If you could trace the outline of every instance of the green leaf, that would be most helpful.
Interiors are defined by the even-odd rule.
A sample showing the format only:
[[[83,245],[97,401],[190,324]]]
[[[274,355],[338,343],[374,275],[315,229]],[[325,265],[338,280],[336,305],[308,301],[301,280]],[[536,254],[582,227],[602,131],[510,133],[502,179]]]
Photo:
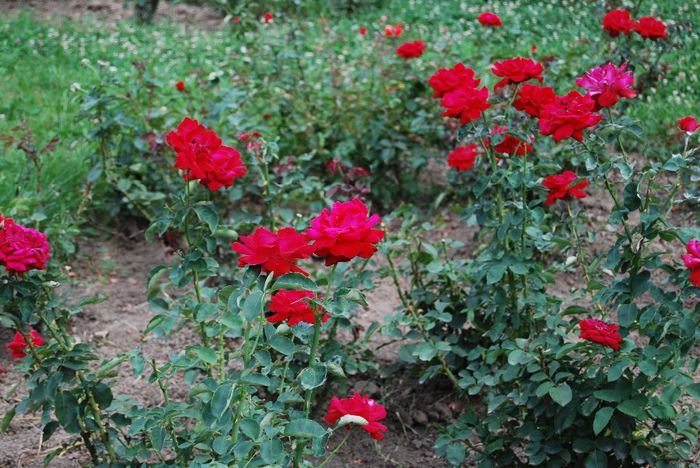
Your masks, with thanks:
[[[303,369],[299,374],[299,379],[302,387],[306,390],[316,388],[324,384],[326,380],[327,371],[325,366],[314,366]]]
[[[0,432],[6,432],[10,424],[16,413],[16,406],[14,406],[5,414],[0,425]]]
[[[608,371],[607,378],[608,382],[612,382],[616,381],[621,377],[624,372],[633,362],[632,359],[624,358],[611,366]]]
[[[216,419],[220,419],[221,417],[228,408],[231,402],[233,395],[234,387],[230,384],[224,384],[219,386],[214,393],[210,402],[210,409],[212,414]]]
[[[276,290],[284,289],[289,290],[296,290],[317,291],[318,287],[314,281],[307,277],[299,273],[288,273],[278,278],[273,285],[271,289]]]
[[[295,419],[287,425],[284,431],[284,435],[301,438],[314,438],[323,436],[327,431],[318,423],[309,419]]]
[[[209,205],[196,205],[194,209],[199,219],[207,224],[211,233],[214,233],[218,225],[219,219],[217,212]]]
[[[207,363],[212,364],[217,364],[217,356],[215,352],[211,349],[201,345],[197,345],[190,348],[196,354],[198,358]]]
[[[292,356],[296,350],[294,343],[287,337],[283,335],[273,335],[268,342],[269,346],[279,352],[288,356]]]
[[[620,326],[624,327],[628,327],[632,325],[637,319],[638,315],[638,307],[634,304],[624,304],[619,307],[617,314],[618,316],[618,322]]]
[[[260,446],[261,456],[264,462],[268,464],[275,464],[282,457],[284,448],[282,443],[279,439],[265,440]]]
[[[245,318],[248,322],[252,322],[254,320],[260,315],[262,307],[262,303],[264,295],[262,291],[256,290],[251,293],[246,299],[243,305],[242,309],[242,313]]]
[[[464,446],[460,443],[451,443],[446,447],[445,455],[449,463],[454,466],[461,466],[461,465],[466,457],[466,452]]]
[[[596,436],[606,427],[610,420],[614,412],[614,408],[610,407],[603,407],[596,412],[593,423],[593,429]]]
[[[62,392],[57,392],[55,400],[55,414],[59,422],[66,432],[71,433],[80,433],[80,427],[78,422],[79,408],[79,404],[76,398],[69,391],[64,391]]]
[[[658,366],[652,361],[646,360],[642,360],[644,361],[639,362],[638,366],[641,372],[650,377],[655,377],[658,371]]]
[[[572,399],[572,392],[570,387],[566,383],[562,383],[550,389],[548,393],[552,399],[562,407],[566,406]]]
[[[251,439],[254,440],[259,436],[260,428],[258,422],[251,418],[247,418],[242,420],[240,424],[240,428],[243,433]]]
[[[646,417],[646,412],[644,408],[646,404],[646,398],[633,398],[635,399],[626,400],[621,403],[616,408],[621,412],[637,419],[642,419]]]
[[[688,395],[696,399],[700,399],[700,383],[695,383],[691,384],[686,387],[686,391]]]

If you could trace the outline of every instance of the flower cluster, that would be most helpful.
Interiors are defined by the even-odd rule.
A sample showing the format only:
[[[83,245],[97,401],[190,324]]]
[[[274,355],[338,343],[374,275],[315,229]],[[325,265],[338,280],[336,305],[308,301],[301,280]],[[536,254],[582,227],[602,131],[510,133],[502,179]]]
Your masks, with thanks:
[[[46,268],[46,263],[51,257],[51,249],[45,234],[36,230],[16,224],[12,218],[4,218],[0,213],[0,265],[4,266],[7,272],[21,275],[28,271],[37,269],[42,270]]]
[[[582,130],[594,126],[602,119],[602,115],[594,113],[595,102],[589,95],[582,95],[577,91],[572,91],[564,96],[558,96],[550,102],[542,106],[539,117],[540,134],[547,136],[551,135],[556,142],[571,137],[578,141],[583,141]]]
[[[667,38],[666,30],[666,26],[662,21],[649,16],[640,17],[638,21],[631,17],[631,13],[627,10],[614,9],[607,12],[603,19],[602,25],[604,30],[612,37],[616,37],[621,34],[630,35],[633,31],[639,34],[642,38],[654,40],[663,39]]]
[[[465,146],[458,146],[448,154],[448,165],[458,171],[464,171],[472,168],[474,164],[476,157],[481,154],[481,150],[479,149],[477,144],[473,143]]]
[[[401,36],[402,35],[404,31],[403,27],[397,24],[393,25],[387,25],[384,30],[384,35],[388,38],[397,38]]]
[[[417,58],[421,56],[425,50],[426,46],[424,42],[420,41],[415,41],[413,42],[407,42],[403,44],[396,49],[396,54],[404,59],[408,59]]]
[[[7,349],[9,349],[13,358],[24,358],[26,355],[25,349],[29,346],[24,337],[20,332],[17,332],[14,337],[13,341],[6,345]],[[37,331],[32,329],[30,332],[32,346],[42,346],[45,344],[43,338],[39,335]]]

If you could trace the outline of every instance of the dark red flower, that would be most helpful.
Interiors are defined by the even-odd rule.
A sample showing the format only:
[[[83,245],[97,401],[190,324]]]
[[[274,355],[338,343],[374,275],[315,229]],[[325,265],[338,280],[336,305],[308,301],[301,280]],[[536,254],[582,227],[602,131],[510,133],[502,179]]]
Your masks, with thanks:
[[[482,153],[477,144],[472,143],[465,146],[461,146],[457,147],[448,154],[448,160],[447,158],[448,165],[458,171],[464,171],[472,168],[474,164],[476,157],[482,154]]]
[[[424,42],[420,41],[415,41],[413,42],[407,42],[403,44],[396,49],[396,54],[404,59],[408,59],[420,57],[426,48]]]
[[[615,9],[606,13],[603,19],[602,25],[604,30],[612,37],[617,37],[621,33],[628,35],[634,30],[638,23],[631,17],[630,11],[626,10]]]
[[[387,414],[385,408],[370,398],[355,392],[352,398],[339,399],[334,396],[329,405],[328,414],[323,417],[330,424],[334,424],[345,415],[358,416],[368,423],[361,426],[363,430],[367,431],[373,439],[380,440],[384,438],[384,433],[387,429],[386,425],[377,422],[386,418]]]
[[[619,326],[615,324],[609,324],[596,319],[584,319],[579,322],[580,330],[580,338],[609,347],[617,351],[623,341],[619,333]]]
[[[178,81],[176,84],[176,89],[181,92],[185,90],[185,85],[183,81]]]
[[[271,23],[273,20],[273,16],[270,12],[266,12],[264,15],[264,22],[267,24]]]
[[[271,323],[277,323],[286,320],[288,325],[291,326],[303,322],[312,324],[316,324],[316,316],[320,314],[321,310],[319,306],[312,307],[305,299],[311,299],[315,297],[314,293],[310,291],[280,290],[271,297],[269,308],[274,314],[267,317],[267,321]],[[324,324],[330,318],[330,314],[324,314],[321,319]]]
[[[223,146],[221,140],[214,131],[210,130],[193,119],[185,118],[180,124],[176,131],[172,131],[166,136],[166,141],[176,152],[176,167],[184,171],[183,178],[187,180],[200,180],[201,184],[214,191],[224,187],[230,187],[235,180],[246,174],[246,167],[242,162],[239,153],[234,148]]]
[[[276,278],[290,272],[296,272],[308,276],[308,274],[294,263],[298,260],[308,258],[314,252],[314,247],[309,244],[309,239],[304,234],[298,233],[294,228],[284,228],[275,233],[259,226],[252,235],[239,237],[240,242],[234,242],[231,246],[234,251],[240,254],[238,266],[242,267],[246,265],[261,265],[264,272],[273,272]]]
[[[593,112],[595,103],[591,97],[587,95],[585,96],[576,91],[572,91],[564,96],[558,96],[551,102],[543,106],[540,113],[539,125],[541,134],[546,136],[551,134],[556,142],[560,141],[566,138],[571,137],[579,141],[583,141],[582,130],[596,125],[602,118],[602,116]]]
[[[429,85],[433,88],[434,92],[432,97],[436,98],[440,98],[449,93],[461,88],[476,88],[480,83],[480,79],[474,79],[474,70],[467,68],[461,63],[457,63],[453,68],[449,69],[442,68],[434,75],[429,80]]]
[[[497,152],[503,154],[515,155],[522,156],[528,153],[533,149],[532,145],[512,135],[506,134],[508,127],[496,125],[490,133],[491,135],[500,134],[505,134],[502,142],[493,146],[493,149]],[[487,147],[490,143],[490,138],[484,139],[484,143]],[[533,141],[534,137],[530,140]]]
[[[691,240],[686,246],[686,254],[681,255],[685,265],[691,272],[689,280],[695,285],[700,288],[700,241],[696,240]]]
[[[350,201],[342,202],[335,202],[330,210],[324,209],[319,216],[311,221],[311,227],[306,230],[308,237],[314,241],[314,254],[326,259],[326,265],[333,265],[339,262],[349,261],[356,257],[370,258],[377,249],[375,244],[381,241],[385,233],[381,229],[372,229],[381,222],[381,218],[376,214],[369,216],[368,207],[360,200],[356,198]]]
[[[543,186],[549,189],[549,194],[544,203],[547,205],[551,205],[555,203],[557,199],[569,200],[573,198],[584,198],[588,195],[582,191],[589,183],[589,180],[584,180],[572,186],[571,185],[577,178],[576,174],[571,171],[565,171],[560,174],[548,176],[543,181]]]
[[[682,118],[677,121],[680,129],[688,133],[694,133],[700,126],[695,118],[690,116]]]
[[[385,28],[384,33],[386,37],[391,38],[396,38],[400,37],[403,33],[403,28],[399,25],[397,24],[392,26],[388,24]]]
[[[37,269],[42,270],[46,268],[46,263],[51,257],[51,249],[45,234],[39,231],[16,224],[12,218],[4,218],[0,213],[0,265],[3,265],[8,273],[16,273],[21,275],[25,272]]]
[[[240,17],[238,16],[234,16],[232,20],[233,22],[233,23],[237,24],[240,23]]]
[[[539,117],[542,109],[545,105],[551,103],[556,97],[554,90],[550,87],[533,85],[529,83],[526,83],[518,90],[517,97],[513,102],[514,107],[518,110],[523,111],[532,117]]]
[[[631,99],[638,95],[632,87],[634,83],[634,77],[631,71],[625,71],[627,64],[623,63],[619,68],[611,63],[599,67],[595,67],[587,72],[576,80],[576,84],[588,90],[588,94],[596,103],[594,110],[598,110],[602,108],[611,106],[617,103],[620,97]]]
[[[5,346],[11,351],[11,356],[14,358],[24,358],[26,355],[25,350],[28,345],[25,340],[21,333],[17,332],[14,337],[13,341]],[[30,333],[32,344],[34,346],[43,346],[44,342],[43,338],[38,334],[38,332],[32,329]]]
[[[267,113],[263,115],[263,119],[265,120],[269,120],[272,116],[271,114]]]
[[[367,27],[363,26],[359,28],[359,34],[363,36],[367,34],[368,30]]]
[[[494,87],[495,90],[510,84],[520,83],[534,78],[540,82],[544,81],[541,74],[544,70],[542,65],[529,58],[515,57],[517,58],[507,59],[500,62],[496,61],[490,70],[497,76],[502,78]]]
[[[502,26],[502,21],[500,17],[496,14],[492,12],[485,12],[476,17],[480,24],[487,26],[500,27]]]
[[[661,39],[667,39],[666,26],[662,21],[649,16],[639,18],[637,25],[636,24],[635,31],[641,36],[646,39],[656,40]]]
[[[487,109],[491,106],[488,102],[489,93],[487,86],[480,89],[470,88],[461,88],[452,92],[445,94],[440,103],[446,110],[441,116],[459,118],[461,123],[465,124],[481,117],[482,111]]]

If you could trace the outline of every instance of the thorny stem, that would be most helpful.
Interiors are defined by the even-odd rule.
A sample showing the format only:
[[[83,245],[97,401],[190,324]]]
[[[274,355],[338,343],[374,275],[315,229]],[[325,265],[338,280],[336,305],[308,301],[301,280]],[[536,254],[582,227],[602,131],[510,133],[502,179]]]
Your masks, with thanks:
[[[172,419],[169,415],[166,416],[167,430],[171,438],[178,463],[183,467],[187,464],[184,456],[179,448],[175,429],[173,423]],[[163,397],[164,403],[166,406],[170,403],[168,390],[161,378],[160,374],[157,367],[155,359],[151,359],[151,365],[156,382],[157,381]]]
[[[348,439],[350,435],[350,431],[348,430],[346,435],[345,436],[337,446],[326,458],[319,466],[318,464],[318,468],[321,468],[327,465],[334,457],[344,445]]]
[[[570,229],[574,237],[576,244],[578,257],[577,262],[581,265],[587,285],[586,290],[590,292],[591,277],[587,265],[582,243],[578,234],[576,223],[576,219],[572,212],[569,204],[566,205],[570,223]],[[598,301],[591,297],[594,305],[599,312],[603,313],[602,308]]]

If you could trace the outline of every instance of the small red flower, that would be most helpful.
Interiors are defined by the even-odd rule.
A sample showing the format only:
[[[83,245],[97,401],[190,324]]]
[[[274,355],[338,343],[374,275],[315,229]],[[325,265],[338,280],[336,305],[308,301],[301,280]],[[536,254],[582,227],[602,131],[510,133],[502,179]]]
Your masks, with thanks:
[[[497,152],[503,154],[515,155],[522,156],[530,152],[533,148],[531,144],[527,143],[512,135],[506,134],[508,127],[496,125],[490,133],[491,135],[500,134],[505,134],[502,142],[492,147]],[[487,147],[490,143],[490,138],[484,139],[484,143]],[[533,137],[530,141],[534,141]]]
[[[661,21],[649,16],[639,18],[635,31],[641,36],[646,39],[655,40],[667,38],[666,29],[667,26]]]
[[[516,57],[512,59],[507,59],[500,62],[496,61],[490,70],[497,76],[502,78],[494,87],[495,90],[510,84],[520,83],[534,78],[540,82],[544,81],[541,74],[544,70],[542,65],[529,58]]]
[[[266,12],[264,15],[264,20],[265,24],[269,24],[269,23],[273,22],[273,16],[270,12]]]
[[[512,102],[515,108],[526,113],[532,117],[539,117],[542,109],[546,105],[554,101],[556,97],[554,90],[550,87],[533,85],[529,83],[525,83],[519,90],[517,94],[517,98]]]
[[[620,97],[631,99],[638,95],[632,87],[634,83],[634,77],[632,71],[624,71],[628,63],[623,63],[619,68],[611,63],[609,63],[600,67],[596,67],[590,70],[576,80],[576,84],[588,90],[588,94],[596,103],[594,110],[598,110],[605,107],[609,107],[617,103]]]
[[[403,44],[396,49],[396,54],[404,59],[408,59],[420,57],[426,49],[425,43],[421,41],[415,41],[413,42],[407,42]]]
[[[186,117],[180,124],[176,131],[171,131],[166,138],[167,143],[175,150],[176,154],[175,166],[184,171],[183,178],[187,180],[200,180],[201,184],[207,186],[210,190],[215,191],[223,187],[230,187],[235,180],[245,175],[247,170],[237,150],[223,145],[221,140],[215,132],[202,125],[197,121]]]
[[[531,46],[531,50],[532,54],[537,54],[538,49],[536,45],[534,44],[532,45]]]
[[[461,63],[457,63],[453,68],[449,69],[442,68],[434,75],[429,80],[429,85],[433,88],[434,92],[432,97],[436,98],[440,98],[449,93],[461,88],[476,88],[480,83],[480,79],[474,79],[474,70],[467,68]]]
[[[358,416],[364,419],[368,424],[361,426],[363,430],[367,431],[373,439],[380,440],[384,438],[384,433],[387,429],[386,425],[377,422],[386,418],[387,414],[385,408],[370,398],[355,392],[352,398],[339,399],[334,396],[329,405],[328,414],[323,417],[330,424],[334,424],[344,416],[349,415]]]
[[[365,36],[366,35],[368,31],[367,27],[363,26],[359,28],[359,34],[363,36]]]
[[[573,198],[584,198],[588,195],[582,191],[589,183],[589,180],[584,180],[572,186],[571,185],[577,178],[576,174],[571,171],[565,171],[560,174],[548,176],[543,181],[543,186],[549,189],[549,194],[544,203],[547,205],[551,205],[555,203],[557,199],[569,200]]]
[[[377,249],[375,244],[381,241],[384,236],[385,231],[373,228],[382,221],[377,214],[369,215],[368,207],[360,200],[356,198],[350,201],[334,203],[331,210],[323,209],[320,215],[311,221],[311,227],[306,230],[307,236],[315,241],[313,245],[315,255],[326,258],[326,265],[333,265],[340,262],[346,262],[358,257],[369,259]]]
[[[182,81],[178,81],[176,84],[176,89],[181,92],[185,90],[185,83]]]
[[[464,171],[472,168],[474,164],[476,157],[482,154],[482,153],[477,144],[472,143],[465,146],[458,146],[448,154],[448,160],[447,158],[448,165],[458,171]]]
[[[397,38],[401,36],[402,35],[404,30],[400,25],[397,24],[392,26],[391,25],[387,25],[384,30],[384,33],[386,37],[391,38]]]
[[[677,120],[680,129],[683,131],[691,134],[695,132],[700,126],[695,118],[690,116],[685,117]]]
[[[309,291],[280,290],[272,296],[269,306],[270,311],[275,314],[267,317],[267,321],[271,323],[277,323],[286,320],[288,325],[291,326],[303,322],[312,324],[316,324],[316,317],[321,311],[320,306],[313,307],[304,299],[311,299],[315,297],[314,293]],[[324,314],[321,319],[324,324],[330,318],[330,314]]]
[[[272,116],[271,114],[267,113],[263,115],[263,119],[265,120],[269,120]]]
[[[16,224],[12,218],[4,218],[0,213],[0,263],[8,273],[15,273],[21,276],[25,272],[36,269],[41,270],[46,269],[46,263],[51,257],[51,249],[45,234],[39,231]]]
[[[700,288],[700,241],[696,240],[691,240],[686,246],[686,254],[681,255],[685,265],[691,272],[689,280],[695,285]]]
[[[232,20],[234,24],[236,24],[240,23],[240,17],[238,16],[234,16]]]
[[[239,268],[248,265],[261,265],[264,272],[273,272],[276,278],[290,272],[296,272],[308,276],[308,274],[294,263],[298,260],[308,258],[314,252],[314,247],[309,244],[309,239],[304,234],[298,233],[294,228],[284,228],[275,233],[259,226],[252,235],[240,237],[240,242],[234,242],[231,246],[233,250],[241,255],[238,262]]]
[[[619,333],[619,326],[615,324],[609,324],[596,319],[584,319],[579,322],[580,330],[580,338],[609,347],[617,351],[623,341]]]
[[[459,118],[462,124],[466,124],[481,117],[482,111],[487,109],[491,106],[488,102],[489,93],[487,86],[480,89],[470,88],[461,88],[452,92],[445,94],[440,103],[446,110],[441,116]]]
[[[11,356],[14,358],[24,358],[26,355],[25,350],[28,345],[25,340],[21,333],[17,332],[14,337],[13,341],[5,346],[11,351]],[[32,346],[43,346],[44,342],[43,338],[38,334],[38,332],[32,329],[30,332],[30,336],[32,337]]]
[[[502,21],[500,17],[496,14],[492,12],[484,12],[477,17],[478,22],[485,26],[502,27]]]
[[[603,19],[602,25],[604,30],[612,37],[616,37],[621,34],[629,35],[634,30],[638,23],[631,17],[630,11],[626,10],[615,9],[606,13]]]
[[[594,126],[602,119],[602,115],[594,113],[595,101],[588,95],[583,96],[578,91],[572,91],[564,96],[558,96],[551,102],[543,106],[540,114],[539,125],[541,134],[546,136],[551,134],[556,142],[560,141],[566,138],[571,137],[579,141],[583,141],[582,130]]]

